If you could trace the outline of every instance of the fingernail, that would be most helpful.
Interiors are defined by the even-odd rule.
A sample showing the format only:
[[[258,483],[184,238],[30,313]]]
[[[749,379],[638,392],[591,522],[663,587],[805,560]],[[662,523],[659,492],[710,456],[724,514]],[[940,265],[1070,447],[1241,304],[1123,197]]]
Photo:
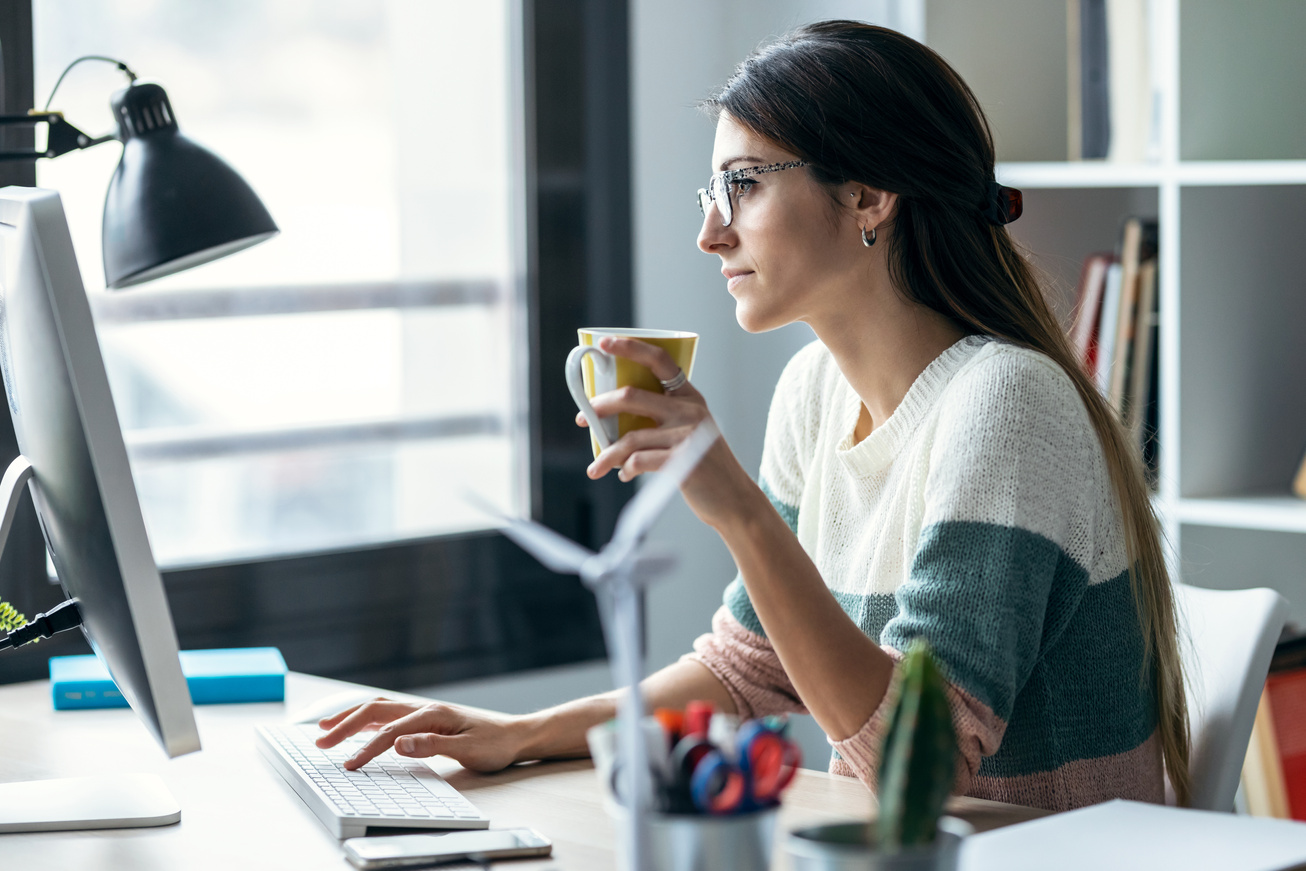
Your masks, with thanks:
[[[402,737],[396,742],[398,751],[405,753],[412,753],[416,748],[414,739],[410,737]]]
[[[594,477],[597,471],[596,466],[592,464],[588,466],[586,472],[588,477]]]

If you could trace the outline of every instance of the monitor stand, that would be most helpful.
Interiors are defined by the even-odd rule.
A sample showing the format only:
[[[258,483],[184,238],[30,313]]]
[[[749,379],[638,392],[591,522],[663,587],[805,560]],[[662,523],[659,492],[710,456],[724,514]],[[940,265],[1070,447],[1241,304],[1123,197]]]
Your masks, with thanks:
[[[112,775],[6,783],[0,784],[0,833],[33,832],[159,826],[179,822],[181,814],[180,807],[160,777],[148,774],[116,774]],[[23,487],[34,476],[30,462],[20,454],[11,464],[0,482],[0,505],[4,509],[0,520],[0,556],[4,550]]]
[[[181,815],[180,806],[159,776],[150,774],[117,774],[103,776],[68,778],[0,784],[0,833],[55,831],[162,826],[179,822]]]

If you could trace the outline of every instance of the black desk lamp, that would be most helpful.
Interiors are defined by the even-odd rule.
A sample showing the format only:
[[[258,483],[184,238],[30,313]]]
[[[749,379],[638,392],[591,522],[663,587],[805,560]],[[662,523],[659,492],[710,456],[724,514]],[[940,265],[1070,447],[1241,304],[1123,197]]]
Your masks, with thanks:
[[[0,152],[0,161],[51,158],[113,140],[123,142],[123,153],[107,192],[102,227],[104,271],[107,288],[119,289],[171,274],[227,255],[265,240],[280,232],[269,213],[245,180],[220,158],[181,134],[165,90],[155,83],[136,84],[136,76],[123,62],[99,56],[78,58],[64,70],[51,93],[51,101],[68,70],[85,59],[112,62],[130,78],[128,87],[114,94],[111,103],[118,129],[116,133],[93,139],[66,121],[60,112],[34,111],[26,115],[0,115],[0,125],[47,123],[46,151]]]

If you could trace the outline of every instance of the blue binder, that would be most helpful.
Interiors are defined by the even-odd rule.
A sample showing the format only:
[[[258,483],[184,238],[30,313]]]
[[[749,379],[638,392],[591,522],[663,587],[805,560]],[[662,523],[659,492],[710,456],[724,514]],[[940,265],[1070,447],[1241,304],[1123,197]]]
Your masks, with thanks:
[[[284,700],[286,664],[279,650],[274,647],[181,651],[180,659],[182,671],[187,680],[193,704],[276,701]],[[90,655],[52,657],[48,662],[55,710],[126,707],[127,703],[97,656]]]

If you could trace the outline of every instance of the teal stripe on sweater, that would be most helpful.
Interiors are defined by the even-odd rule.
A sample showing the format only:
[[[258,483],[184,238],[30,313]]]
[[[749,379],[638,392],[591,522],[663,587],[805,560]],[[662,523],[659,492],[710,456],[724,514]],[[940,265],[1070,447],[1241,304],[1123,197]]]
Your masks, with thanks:
[[[885,594],[872,594],[868,595],[831,591],[837,602],[867,636],[878,641],[884,628],[898,614],[898,606],[894,596]]]
[[[1045,632],[1044,617],[1054,590],[1083,592],[1087,585],[1087,572],[1049,539],[1020,528],[977,522],[947,521],[923,529],[908,579],[895,591],[901,612],[886,627],[880,642],[904,651],[912,639],[922,635],[930,641],[952,681],[1010,723],[1015,696],[1033,670]]]
[[[980,776],[1007,777],[1053,770],[1070,762],[1119,754],[1136,748],[1152,734],[1157,724],[1151,674],[1143,681],[1144,645],[1126,572],[1112,580],[1088,587],[1071,621],[1055,643],[1043,654],[1016,700],[1009,724],[997,753],[981,761]]]
[[[759,478],[759,484],[760,488],[784,521],[795,534],[797,533],[798,507],[788,504],[776,496],[764,478]]]
[[[746,629],[755,634],[765,637],[766,634],[754,610],[741,575],[737,574],[736,578],[727,586],[723,596],[723,602],[729,610],[733,617]]]
[[[879,594],[866,595],[831,591],[841,608],[861,629],[867,636],[878,640],[884,627],[899,611],[894,596]],[[727,588],[724,599],[732,614],[743,626],[756,634],[765,635],[753,609],[740,575]]]
[[[723,595],[723,602],[738,622],[748,630],[764,637],[765,633],[754,610],[740,574],[735,579],[729,584]],[[797,530],[798,508],[779,499],[770,488],[764,478],[759,478],[759,486],[777,512],[795,534]]]

